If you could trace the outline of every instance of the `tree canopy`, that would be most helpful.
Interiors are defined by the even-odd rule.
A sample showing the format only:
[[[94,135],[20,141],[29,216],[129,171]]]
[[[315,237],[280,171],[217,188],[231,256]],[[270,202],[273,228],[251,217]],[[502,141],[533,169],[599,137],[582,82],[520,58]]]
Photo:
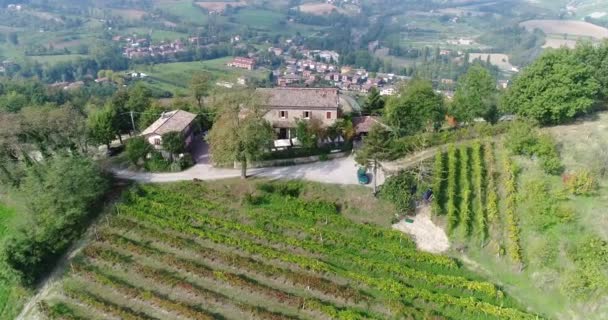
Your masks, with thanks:
[[[592,111],[600,95],[600,83],[596,77],[595,64],[599,63],[592,60],[584,60],[579,58],[581,51],[589,48],[569,49],[563,48],[561,49],[548,51],[528,67],[518,76],[501,101],[502,111],[515,113],[527,119],[533,119],[544,125],[559,124],[571,120],[577,116]]]
[[[450,113],[460,122],[469,122],[477,118],[482,118],[493,123],[496,119],[496,100],[497,96],[496,81],[487,69],[477,63],[469,68],[469,70],[464,76],[459,79],[457,89],[454,96],[454,100],[451,106]]]
[[[422,80],[414,80],[401,88],[398,94],[389,98],[386,104],[385,111],[385,116],[389,124],[397,134],[403,136],[416,134],[426,129],[434,130],[438,128],[444,120],[445,112],[443,96],[434,92],[431,82]]]
[[[270,145],[275,136],[273,128],[263,117],[265,111],[263,106],[265,98],[250,89],[227,93],[215,101],[215,108],[218,112],[215,122],[207,138],[210,145],[211,158],[217,164],[230,164],[236,162],[241,162],[242,178],[246,178],[247,162],[259,159]]]

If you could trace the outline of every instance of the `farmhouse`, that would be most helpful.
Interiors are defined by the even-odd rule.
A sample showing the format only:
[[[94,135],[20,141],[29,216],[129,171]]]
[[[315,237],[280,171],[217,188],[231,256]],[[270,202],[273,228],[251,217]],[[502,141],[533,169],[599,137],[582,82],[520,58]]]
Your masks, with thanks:
[[[141,135],[151,144],[157,149],[162,149],[162,136],[167,133],[172,132],[181,132],[185,139],[186,145],[188,149],[193,140],[195,128],[194,121],[197,115],[181,110],[176,110],[169,112],[163,113],[160,118],[142,132]]]
[[[240,57],[236,57],[232,62],[228,63],[228,66],[238,68],[250,70],[253,70],[255,67],[255,60],[250,58]]]
[[[266,106],[268,110],[264,118],[271,123],[276,130],[280,139],[287,139],[291,138],[291,132],[296,126],[299,120],[314,120],[319,121],[322,126],[327,127],[333,125],[340,116],[339,99],[338,89],[334,88],[260,88],[256,90],[267,97],[268,101]]]

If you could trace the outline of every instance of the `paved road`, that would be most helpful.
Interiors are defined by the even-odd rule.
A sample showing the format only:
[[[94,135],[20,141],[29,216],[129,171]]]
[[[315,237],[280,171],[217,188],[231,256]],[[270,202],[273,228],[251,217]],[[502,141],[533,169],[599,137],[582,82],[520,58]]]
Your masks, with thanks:
[[[354,185],[358,184],[357,173],[357,166],[353,156],[328,161],[282,167],[261,168],[248,170],[248,176],[253,177],[261,177],[273,179],[299,179],[332,184]],[[217,168],[205,163],[199,163],[191,168],[182,172],[172,173],[142,173],[125,170],[113,170],[113,173],[119,178],[132,180],[143,183],[160,183],[167,182],[186,181],[195,179],[206,180],[213,180],[240,177],[240,170]],[[378,173],[378,185],[384,181],[384,174]]]

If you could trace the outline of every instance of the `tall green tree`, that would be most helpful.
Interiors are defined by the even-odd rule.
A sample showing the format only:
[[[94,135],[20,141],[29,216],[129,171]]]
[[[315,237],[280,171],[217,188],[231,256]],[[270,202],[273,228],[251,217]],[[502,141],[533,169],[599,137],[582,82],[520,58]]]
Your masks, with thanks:
[[[227,164],[239,162],[241,166],[241,178],[246,179],[248,162],[258,160],[271,144],[276,135],[270,124],[263,117],[266,111],[264,107],[266,98],[251,90],[241,90],[227,93],[215,101],[215,109],[219,111],[216,120],[207,138],[210,145],[211,158],[216,163]]]
[[[487,69],[478,64],[470,67],[468,71],[463,77],[459,79],[450,112],[459,122],[469,122],[477,118],[483,118],[487,121],[491,122],[495,122],[497,114],[497,94],[496,81]]]
[[[372,168],[373,172],[373,189],[374,195],[377,194],[377,170],[380,165],[380,161],[386,160],[390,153],[389,140],[389,133],[381,124],[375,124],[370,131],[367,137],[365,137],[363,147],[358,150],[355,155],[355,159],[357,163],[363,166]]]
[[[385,104],[384,98],[381,96],[379,91],[376,87],[372,87],[368,95],[363,107],[363,113],[367,115],[381,115],[384,108]]]
[[[89,116],[87,124],[89,138],[95,143],[100,144],[105,144],[109,150],[110,145],[116,134],[116,131],[114,126],[115,122],[115,113],[113,110],[106,108],[99,110]]]
[[[171,162],[173,161],[174,155],[182,152],[186,149],[185,138],[181,132],[169,132],[162,135],[162,145],[163,149],[170,153]]]
[[[434,91],[432,85],[429,81],[421,80],[414,80],[401,88],[398,94],[389,98],[386,104],[385,112],[385,116],[392,129],[400,136],[412,135],[420,132],[424,130],[435,130],[439,128],[445,117],[445,110],[443,97]]]
[[[199,108],[202,112],[203,104],[203,99],[208,96],[211,89],[211,76],[208,72],[200,71],[193,74],[190,83],[190,89],[194,98],[197,102]]]
[[[126,146],[125,152],[130,161],[136,166],[140,161],[145,159],[148,154],[153,151],[153,148],[143,136],[139,136],[131,138],[127,141]]]
[[[592,111],[599,97],[600,91],[600,84],[595,77],[594,66],[588,64],[578,58],[573,50],[564,48],[562,49],[548,51],[528,67],[518,76],[501,101],[501,109],[505,112],[515,113],[526,119],[533,119],[544,125],[559,124],[571,120],[577,116]]]

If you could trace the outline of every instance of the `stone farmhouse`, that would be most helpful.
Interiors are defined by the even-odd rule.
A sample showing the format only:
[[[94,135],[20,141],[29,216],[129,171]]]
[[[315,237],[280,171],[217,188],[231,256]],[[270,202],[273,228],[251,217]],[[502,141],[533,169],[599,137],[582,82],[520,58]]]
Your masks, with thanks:
[[[320,122],[322,126],[328,127],[336,123],[341,114],[338,89],[334,88],[293,88],[286,87],[282,88],[260,88],[256,90],[268,98],[266,107],[268,110],[265,115],[265,119],[270,122],[275,129],[279,139],[290,139],[294,136],[293,132],[300,120],[310,120],[314,119]]]
[[[186,149],[190,149],[189,148],[194,139],[195,129],[195,120],[198,115],[181,110],[177,110],[163,113],[160,118],[142,132],[141,135],[146,138],[146,140],[158,150],[162,150],[162,136],[167,133],[172,132],[180,132],[184,136],[186,144]]]

